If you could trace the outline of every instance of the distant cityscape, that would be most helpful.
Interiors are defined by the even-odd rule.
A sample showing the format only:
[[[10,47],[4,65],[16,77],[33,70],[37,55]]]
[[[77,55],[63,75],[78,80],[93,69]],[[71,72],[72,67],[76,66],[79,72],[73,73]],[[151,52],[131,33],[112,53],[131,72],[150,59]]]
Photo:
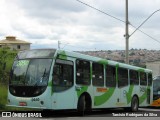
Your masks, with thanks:
[[[135,49],[133,48],[129,50],[129,64],[138,66],[143,67],[145,67],[147,62],[151,62],[160,61],[160,50],[155,50],[139,49]],[[106,59],[111,60],[117,61],[123,63],[125,62],[125,50],[101,50],[97,51],[76,51],[85,54],[102,58]],[[30,49],[31,42],[25,42],[27,41],[17,39],[15,36],[6,36],[5,39],[1,40],[0,41],[0,48],[6,47],[10,47],[11,50],[18,50],[18,51]]]
[[[160,50],[155,50],[139,49],[133,49],[133,48],[129,50],[129,63],[132,65],[138,66],[145,67],[145,66],[147,62],[151,62],[160,61]],[[98,57],[110,60],[112,60],[124,63],[125,61],[125,50],[103,50],[99,51],[78,51],[81,53],[89,55]]]

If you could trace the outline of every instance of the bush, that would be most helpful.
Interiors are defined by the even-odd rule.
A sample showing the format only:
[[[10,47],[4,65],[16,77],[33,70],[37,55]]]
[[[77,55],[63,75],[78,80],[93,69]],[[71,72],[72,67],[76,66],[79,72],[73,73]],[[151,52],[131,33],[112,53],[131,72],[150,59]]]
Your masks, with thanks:
[[[0,51],[0,82],[4,84],[7,84],[9,79],[9,75],[13,62],[14,59],[17,53],[17,51],[13,51],[9,49],[5,48],[1,48]]]
[[[6,103],[7,105],[7,91],[8,87],[5,85],[1,83],[0,84],[0,110],[4,110],[5,108]]]
[[[0,110],[4,110],[5,108],[5,106],[7,102],[7,94],[8,84],[10,72],[13,62],[14,59],[17,53],[17,51],[13,51],[9,49],[5,48],[1,48],[0,51]]]

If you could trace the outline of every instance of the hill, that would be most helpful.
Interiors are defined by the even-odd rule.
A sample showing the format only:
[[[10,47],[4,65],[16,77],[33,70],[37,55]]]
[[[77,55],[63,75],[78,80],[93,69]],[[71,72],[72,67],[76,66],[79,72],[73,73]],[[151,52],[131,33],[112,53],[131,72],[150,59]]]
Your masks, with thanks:
[[[160,61],[160,50],[154,50],[138,49],[130,49],[129,52],[129,64],[137,66],[144,67],[146,66],[146,62],[149,62]],[[125,61],[125,50],[102,50],[98,51],[78,51],[81,53],[93,56],[100,57],[105,59],[112,60],[124,63]]]

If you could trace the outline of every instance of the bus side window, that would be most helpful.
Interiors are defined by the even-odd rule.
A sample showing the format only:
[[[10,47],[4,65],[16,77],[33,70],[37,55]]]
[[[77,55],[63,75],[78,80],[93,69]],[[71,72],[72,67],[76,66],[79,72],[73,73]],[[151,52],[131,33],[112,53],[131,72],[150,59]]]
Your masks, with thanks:
[[[133,70],[131,70],[129,71],[130,77],[130,85],[139,85],[139,83],[138,72]]]
[[[104,72],[103,65],[102,64],[94,63],[92,65],[92,81],[94,86],[104,86]]]
[[[128,85],[128,69],[122,68],[118,68],[118,87],[123,87]]]
[[[106,69],[106,87],[115,87],[116,85],[116,71],[115,67],[111,66],[108,66],[107,64]]]
[[[76,84],[89,85],[90,85],[90,62],[89,61],[81,60],[76,60]]]
[[[140,72],[140,85],[147,85],[147,77],[145,72]]]

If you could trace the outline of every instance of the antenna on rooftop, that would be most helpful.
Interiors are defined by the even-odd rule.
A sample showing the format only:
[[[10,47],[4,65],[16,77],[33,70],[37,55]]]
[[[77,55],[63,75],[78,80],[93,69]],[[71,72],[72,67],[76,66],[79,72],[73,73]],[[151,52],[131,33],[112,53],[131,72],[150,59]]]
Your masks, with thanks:
[[[60,44],[61,44],[59,40],[58,41],[58,49],[60,49]]]

